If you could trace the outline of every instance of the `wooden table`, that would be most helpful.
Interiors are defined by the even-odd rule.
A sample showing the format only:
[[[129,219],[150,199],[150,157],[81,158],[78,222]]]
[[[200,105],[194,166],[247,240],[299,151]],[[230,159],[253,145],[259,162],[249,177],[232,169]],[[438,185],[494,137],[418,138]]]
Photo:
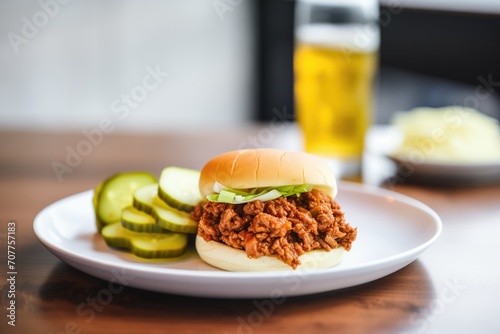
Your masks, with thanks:
[[[213,155],[240,147],[251,147],[251,138],[261,138],[261,143],[270,144],[261,127],[252,127],[214,132],[198,131],[190,133],[138,134],[103,133],[101,138],[96,131],[90,146],[81,142],[90,140],[81,132],[68,133],[0,132],[0,230],[1,236],[0,279],[2,309],[0,320],[0,333],[244,333],[430,333],[498,333],[500,326],[498,303],[500,296],[500,186],[439,188],[407,184],[390,185],[391,189],[413,197],[431,206],[443,219],[443,231],[440,239],[416,261],[399,271],[384,278],[360,286],[308,296],[288,298],[267,311],[260,309],[262,300],[232,300],[196,298],[157,293],[126,287],[106,305],[95,304],[93,313],[78,311],[82,304],[91,306],[99,291],[107,287],[108,283],[73,269],[50,253],[35,237],[32,226],[35,215],[47,205],[66,196],[95,187],[104,178],[118,171],[145,170],[158,174],[167,164],[199,169]],[[7,228],[15,224],[16,233],[15,266],[15,296],[9,296],[10,282],[7,276]],[[65,163],[66,159],[72,159],[71,172],[66,170],[59,181],[53,168],[53,162]],[[8,325],[8,307],[11,300],[15,300],[15,327]],[[78,149],[83,153],[80,159],[67,156]]]

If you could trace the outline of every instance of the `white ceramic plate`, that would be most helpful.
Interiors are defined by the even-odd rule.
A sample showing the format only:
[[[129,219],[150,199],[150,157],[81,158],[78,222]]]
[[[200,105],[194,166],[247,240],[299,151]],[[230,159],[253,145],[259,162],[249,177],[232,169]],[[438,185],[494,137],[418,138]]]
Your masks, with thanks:
[[[333,268],[313,271],[260,272],[228,272],[216,269],[201,261],[194,250],[177,260],[169,262],[149,261],[145,262],[125,252],[108,248],[100,235],[96,233],[92,204],[92,191],[83,192],[60,200],[42,210],[34,220],[34,231],[38,238],[52,253],[73,267],[96,277],[114,282],[138,288],[161,292],[192,296],[226,298],[274,298],[317,293],[354,286],[375,280],[399,270],[413,261],[437,239],[441,231],[441,221],[437,214],[427,206],[413,199],[388,190],[351,183],[340,183],[337,201],[342,207],[348,221],[358,229],[358,238],[340,264]]]

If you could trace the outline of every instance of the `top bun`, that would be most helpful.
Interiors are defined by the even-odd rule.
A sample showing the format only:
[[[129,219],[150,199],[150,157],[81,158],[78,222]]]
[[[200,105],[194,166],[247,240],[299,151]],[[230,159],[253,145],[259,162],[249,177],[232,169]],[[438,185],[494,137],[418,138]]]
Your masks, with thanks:
[[[225,153],[215,157],[206,164],[201,171],[199,183],[200,193],[204,196],[214,193],[213,188],[215,181],[226,187],[237,189],[243,189],[279,186],[308,184],[334,198],[337,193],[337,186],[335,177],[332,170],[326,161],[311,154],[300,152],[289,152],[276,149],[262,148],[258,149],[237,150]]]

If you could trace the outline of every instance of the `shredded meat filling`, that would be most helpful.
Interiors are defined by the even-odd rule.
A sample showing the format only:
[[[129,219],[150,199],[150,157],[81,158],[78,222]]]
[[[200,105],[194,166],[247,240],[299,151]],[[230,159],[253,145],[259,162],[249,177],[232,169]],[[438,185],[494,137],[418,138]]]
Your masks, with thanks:
[[[203,237],[205,241],[214,241],[223,243],[234,248],[244,250],[249,258],[258,258],[262,256],[276,256],[295,269],[300,263],[299,256],[311,250],[322,249],[329,251],[341,246],[347,250],[351,250],[351,244],[356,238],[357,230],[349,225],[345,220],[344,215],[339,206],[331,197],[317,190],[314,190],[297,196],[283,197],[267,202],[255,201],[244,204],[232,204],[209,202],[203,206],[197,206],[191,215],[193,219],[199,221],[198,234]]]

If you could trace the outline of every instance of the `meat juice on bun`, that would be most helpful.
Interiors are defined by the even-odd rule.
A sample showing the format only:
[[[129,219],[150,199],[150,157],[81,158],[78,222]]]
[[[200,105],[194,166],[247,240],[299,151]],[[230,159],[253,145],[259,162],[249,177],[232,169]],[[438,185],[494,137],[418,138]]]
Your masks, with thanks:
[[[340,207],[334,200],[337,193],[337,186],[334,174],[328,164],[320,158],[303,152],[290,152],[274,149],[251,149],[227,152],[212,159],[202,168],[199,183],[200,193],[208,200],[196,207],[192,214],[193,218],[199,221],[196,248],[201,259],[212,266],[229,271],[265,271],[295,269],[316,269],[333,267],[340,262],[345,252],[351,249],[352,242],[356,239],[357,229],[350,226],[346,221]]]

